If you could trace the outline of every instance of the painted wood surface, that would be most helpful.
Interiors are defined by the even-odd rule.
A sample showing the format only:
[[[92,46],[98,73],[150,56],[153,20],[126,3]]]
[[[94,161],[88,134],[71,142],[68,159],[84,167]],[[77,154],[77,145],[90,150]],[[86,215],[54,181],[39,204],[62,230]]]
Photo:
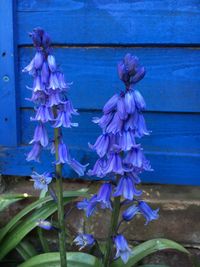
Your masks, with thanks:
[[[18,120],[17,96],[16,89],[16,42],[15,38],[16,34],[15,29],[15,6],[14,1],[10,0],[0,0],[0,17],[2,21],[0,24],[0,81],[0,109],[1,107],[0,116],[0,145],[13,146],[18,144],[18,129],[20,126]]]
[[[117,64],[127,52],[133,53],[139,57],[142,65],[146,67],[147,73],[145,77],[135,88],[141,91],[145,98],[147,103],[147,109],[151,111],[186,112],[200,112],[200,50],[189,48],[68,48],[64,48],[55,48],[54,51],[57,61],[66,75],[67,80],[74,82],[69,93],[75,106],[82,109],[101,109],[107,99],[117,91],[123,90],[123,85],[120,81],[117,74]],[[19,71],[19,87],[22,107],[30,107],[30,103],[24,99],[30,95],[30,91],[26,89],[26,85],[31,86],[32,82],[31,78]],[[34,51],[28,48],[20,48],[20,61],[19,68],[20,70],[28,64],[33,55]]]
[[[0,83],[0,102],[1,106],[0,121],[1,130],[0,135],[0,156],[0,173],[12,175],[30,175],[33,169],[39,172],[53,169],[52,157],[47,150],[42,153],[41,164],[25,161],[25,155],[31,148],[28,144],[33,134],[35,124],[28,120],[33,111],[31,104],[23,99],[30,96],[30,91],[26,89],[26,85],[32,86],[32,79],[20,71],[28,64],[34,54],[28,34],[34,27],[40,26],[46,29],[50,34],[54,43],[54,53],[58,62],[65,73],[67,80],[74,82],[68,94],[75,105],[80,111],[80,117],[74,117],[74,121],[79,122],[80,127],[65,131],[64,138],[69,145],[72,154],[83,163],[89,162],[92,167],[97,155],[89,150],[87,142],[93,143],[101,130],[91,122],[92,117],[100,114],[100,110],[108,98],[124,87],[117,77],[116,64],[127,52],[135,54],[140,58],[141,64],[146,67],[147,73],[144,80],[135,87],[141,91],[147,101],[147,111],[145,115],[148,127],[153,134],[140,140],[155,171],[142,175],[143,181],[157,183],[192,184],[200,184],[200,78],[200,29],[199,25],[200,17],[200,0],[147,0],[141,1],[123,0],[47,0],[43,1],[37,0],[28,1],[24,0],[18,0],[15,20],[9,6],[16,1],[6,0],[0,0],[0,7],[1,17],[5,18],[6,23],[0,24],[0,33],[5,35],[4,41],[0,43],[0,52],[1,80],[5,75],[12,79]],[[13,54],[16,34],[18,47],[18,71],[15,70]],[[71,169],[64,167],[64,177],[78,178]],[[20,109],[19,119],[17,122],[17,105]],[[17,132],[20,132],[20,139],[17,147]],[[48,129],[51,136],[52,130],[50,125]],[[4,54],[5,46],[9,53]],[[13,32],[13,25],[17,26]]]
[[[53,34],[55,43],[62,44],[112,44],[116,45],[123,44],[180,44],[198,44],[200,41],[200,30],[199,26],[200,16],[200,4],[199,0],[147,0],[140,1],[130,0],[78,0],[70,0],[66,1],[60,0],[34,0],[30,1],[24,0],[18,0],[18,20],[19,44],[30,44],[30,40],[26,34],[37,25],[45,26],[46,29]]]

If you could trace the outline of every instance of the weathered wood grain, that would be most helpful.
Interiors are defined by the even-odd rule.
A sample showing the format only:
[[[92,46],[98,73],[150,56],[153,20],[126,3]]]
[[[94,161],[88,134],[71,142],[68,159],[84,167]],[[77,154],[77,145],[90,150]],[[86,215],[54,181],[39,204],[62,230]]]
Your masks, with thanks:
[[[116,65],[127,52],[133,53],[139,57],[141,64],[146,67],[147,73],[144,79],[134,87],[142,92],[147,102],[147,110],[154,111],[187,112],[200,112],[200,49],[166,48],[80,48],[55,48],[54,51],[57,61],[66,75],[68,81],[74,81],[69,93],[74,103],[75,107],[85,109],[101,109],[107,99],[117,91],[123,90],[123,85],[119,79],[117,74]],[[26,74],[21,73],[22,68],[26,66],[34,54],[34,50],[29,48],[20,48],[19,77],[20,102],[22,107],[30,107],[30,102],[26,101],[24,97],[30,97],[30,91],[26,89],[26,85],[32,86],[32,79]]]
[[[1,20],[0,27],[0,82],[0,106],[1,110],[0,115],[0,145],[11,146],[17,145],[18,141],[18,126],[19,128],[18,119],[17,102],[16,79],[16,48],[15,15],[15,3],[11,0],[2,0],[0,3],[0,16]]]
[[[81,0],[77,1],[73,0],[68,1],[58,0],[48,0],[44,1],[36,0],[29,1],[25,0],[18,0],[18,26],[19,44],[30,44],[30,40],[26,34],[37,26],[41,26],[50,32],[55,42],[61,44],[115,44],[160,44],[200,44],[200,30],[199,26],[200,16],[200,2],[197,0],[145,0],[141,1],[125,0]]]

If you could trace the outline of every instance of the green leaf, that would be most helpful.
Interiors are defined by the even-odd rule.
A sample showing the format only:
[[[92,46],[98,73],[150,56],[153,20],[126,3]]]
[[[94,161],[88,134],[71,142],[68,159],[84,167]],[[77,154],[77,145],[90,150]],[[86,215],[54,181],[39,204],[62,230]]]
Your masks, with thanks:
[[[37,226],[37,222],[40,218],[44,220],[54,213],[57,209],[57,206],[55,202],[51,201],[44,206],[39,209],[38,209],[32,214],[25,219],[20,223],[10,232],[6,235],[6,238],[4,238],[0,245],[0,260],[8,253],[17,246],[18,243],[31,231]],[[75,198],[71,197],[66,197],[68,198],[64,198],[64,204],[66,204]]]
[[[16,215],[13,218],[13,219],[8,222],[5,227],[3,227],[0,231],[0,242],[10,230],[18,224],[21,219],[22,219],[28,214],[39,207],[49,202],[53,202],[52,197],[50,196],[43,198],[36,201],[32,203],[25,208]],[[76,197],[83,196],[87,196],[87,189],[80,189],[82,190],[72,191],[68,191],[63,194],[65,198],[70,197]]]
[[[125,264],[119,259],[115,261],[111,264],[111,267],[122,267],[120,266],[127,267],[131,267],[137,263],[145,257],[157,251],[163,250],[166,249],[174,249],[180,251],[180,252],[189,253],[184,247],[177,243],[173,241],[166,239],[161,239],[153,239],[145,242],[133,248],[133,252],[129,259],[129,261]]]
[[[37,255],[37,253],[33,246],[32,245],[32,244],[27,241],[23,241],[19,243],[16,247],[16,249],[21,256],[24,260],[27,260],[32,257],[36,255]]]
[[[2,211],[10,205],[20,200],[24,199],[28,197],[31,197],[26,193],[22,194],[5,194],[0,196],[0,212]]]
[[[18,266],[19,267],[60,267],[60,255],[57,251],[53,253],[47,253],[38,255],[32,258]],[[95,257],[91,255],[85,253],[77,252],[70,252],[68,253],[67,254],[67,266],[70,267],[102,267],[102,265],[100,261]]]

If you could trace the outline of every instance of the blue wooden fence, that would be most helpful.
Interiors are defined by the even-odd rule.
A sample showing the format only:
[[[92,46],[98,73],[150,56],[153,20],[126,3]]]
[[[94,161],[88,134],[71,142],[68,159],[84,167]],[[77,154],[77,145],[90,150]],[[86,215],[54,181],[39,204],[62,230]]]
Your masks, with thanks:
[[[145,0],[141,1],[129,0],[45,0],[20,0],[16,1],[8,0],[0,0],[0,7],[0,78],[0,104],[1,108],[0,119],[0,170],[2,174],[21,175],[29,175],[35,169],[42,171],[52,167],[50,153],[43,153],[41,163],[26,162],[24,154],[30,150],[28,143],[33,134],[34,124],[28,120],[33,111],[33,107],[25,98],[30,96],[30,92],[26,89],[25,85],[31,85],[32,79],[21,73],[22,68],[27,65],[34,53],[27,33],[37,26],[45,28],[51,35],[55,45],[54,53],[69,81],[74,81],[70,94],[71,99],[80,112],[79,118],[75,118],[80,124],[80,128],[66,130],[65,138],[71,145],[72,154],[84,162],[94,162],[96,155],[89,150],[87,145],[88,141],[93,142],[99,133],[99,128],[91,122],[92,117],[98,115],[104,103],[114,92],[122,87],[117,77],[116,64],[127,52],[137,55],[147,70],[146,78],[137,86],[147,101],[147,110],[145,114],[148,127],[152,132],[152,136],[143,138],[142,143],[155,171],[143,175],[143,180],[147,182],[183,184],[200,184],[200,51],[199,47],[200,41],[200,0]],[[75,174],[71,170],[65,170],[65,175],[72,178]]]

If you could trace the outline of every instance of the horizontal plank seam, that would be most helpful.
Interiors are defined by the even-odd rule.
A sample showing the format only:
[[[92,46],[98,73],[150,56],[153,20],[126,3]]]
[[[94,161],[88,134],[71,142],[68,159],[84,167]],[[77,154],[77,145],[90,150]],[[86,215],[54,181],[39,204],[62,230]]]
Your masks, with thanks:
[[[117,44],[113,43],[107,44],[96,43],[92,44],[82,44],[73,44],[69,43],[67,44],[59,43],[55,43],[51,46],[54,48],[75,48],[73,49],[80,48],[94,49],[103,48],[111,49],[114,48],[156,48],[174,48],[174,49],[178,48],[193,49],[200,49],[200,43],[192,44],[187,44],[167,43],[163,44],[159,43],[152,43],[145,44],[147,43],[128,44]],[[33,48],[33,46],[32,45],[28,43],[23,43],[25,44],[19,44],[18,47],[21,48]]]

